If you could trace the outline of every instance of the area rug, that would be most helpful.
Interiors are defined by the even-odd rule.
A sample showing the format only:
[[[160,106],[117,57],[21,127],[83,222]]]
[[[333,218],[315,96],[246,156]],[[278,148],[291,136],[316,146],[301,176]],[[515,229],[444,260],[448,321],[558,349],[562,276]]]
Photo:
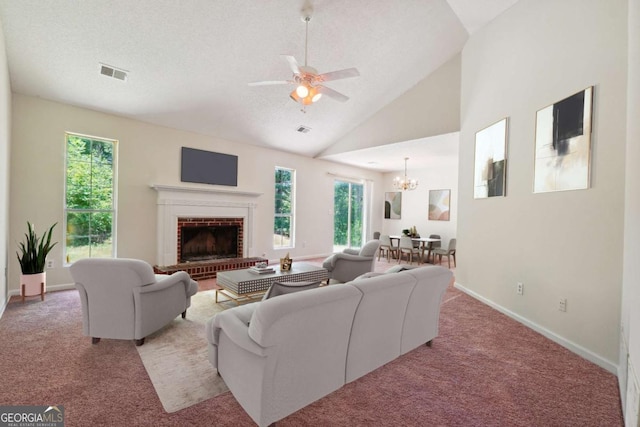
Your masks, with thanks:
[[[178,317],[164,328],[146,338],[144,345],[136,347],[141,359],[164,409],[169,413],[183,409],[228,391],[227,386],[208,360],[205,326],[206,321],[226,308],[215,303],[215,290],[199,292],[191,298],[191,306],[187,311],[186,319]]]

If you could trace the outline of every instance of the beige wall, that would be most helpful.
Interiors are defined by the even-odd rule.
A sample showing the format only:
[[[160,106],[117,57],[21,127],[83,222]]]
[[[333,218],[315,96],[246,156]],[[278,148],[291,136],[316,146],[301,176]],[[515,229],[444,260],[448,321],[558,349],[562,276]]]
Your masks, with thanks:
[[[9,241],[7,237],[9,224],[8,218],[9,194],[9,169],[11,110],[11,94],[9,76],[8,72],[5,48],[4,35],[1,23],[0,24],[0,313],[1,315],[7,301],[7,280],[6,271],[9,254],[13,254],[13,251],[8,251]]]
[[[133,257],[156,263],[156,193],[149,184],[182,185],[211,188],[205,185],[180,183],[179,175],[180,147],[184,146],[239,155],[238,190],[265,193],[257,199],[253,253],[248,256],[265,254],[271,259],[277,259],[288,251],[295,257],[331,254],[333,235],[333,178],[328,172],[371,180],[375,190],[381,186],[382,174],[333,163],[157,126],[115,116],[26,96],[13,94],[13,140],[11,157],[10,242],[20,241],[27,219],[43,230],[48,224],[59,222],[55,235],[57,242],[62,240],[65,131],[118,140],[118,188],[117,253],[119,257]],[[297,248],[277,251],[272,249],[273,211],[273,173],[275,165],[297,169]],[[48,286],[69,283],[68,269],[62,266],[62,245],[55,247],[50,256],[56,267],[47,271]],[[18,290],[19,267],[16,260],[9,263],[9,289]],[[372,226],[379,227],[381,219],[375,216]],[[383,203],[376,195],[374,203]]]
[[[460,55],[457,55],[404,94],[373,115],[373,116],[323,152],[320,156],[335,154],[365,148],[412,140],[459,131],[460,93],[460,68],[461,64]]]
[[[462,54],[462,80],[458,265],[457,282],[483,299],[612,371],[617,368],[622,268],[626,94],[626,0],[561,1],[522,0],[470,38]],[[536,111],[591,85],[595,86],[594,119],[592,146],[592,185],[588,190],[533,194],[533,151]],[[507,197],[475,200],[472,192],[475,132],[508,115],[510,122],[508,149]],[[558,311],[559,298],[567,298],[567,312]],[[524,282],[524,296],[515,293],[516,282]]]
[[[629,359],[632,367],[628,377],[630,383],[635,380],[636,388],[640,383],[640,264],[640,194],[640,126],[640,0],[629,0],[628,25],[628,73],[627,118],[626,173],[625,206],[624,251],[623,293],[622,302],[623,315],[622,319],[623,331],[622,350],[628,343]],[[625,406],[627,426],[638,425],[638,407],[632,408],[630,404]],[[625,398],[626,377],[621,379],[623,404],[628,403]],[[621,370],[625,372],[626,354],[622,351],[620,357]]]

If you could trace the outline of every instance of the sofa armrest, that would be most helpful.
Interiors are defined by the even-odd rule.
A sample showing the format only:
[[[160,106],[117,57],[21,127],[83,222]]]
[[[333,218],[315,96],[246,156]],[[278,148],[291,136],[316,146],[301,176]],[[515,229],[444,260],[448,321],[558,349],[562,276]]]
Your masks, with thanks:
[[[215,316],[213,326],[215,328],[221,329],[235,344],[253,354],[264,357],[268,355],[268,349],[257,344],[248,334],[249,325],[244,322],[232,312],[224,312]]]
[[[188,273],[181,271],[172,274],[154,283],[148,284],[143,286],[139,288],[139,292],[142,294],[153,292],[159,292],[180,284],[184,286],[186,298],[196,293],[190,293],[190,284],[192,280],[188,274]],[[196,290],[197,293],[197,287]]]
[[[339,260],[343,260],[353,262],[370,262],[372,261],[372,257],[364,257],[359,255],[355,255],[341,253],[335,254],[333,262],[334,266]]]
[[[133,292],[135,316],[134,339],[141,339],[161,328],[177,316],[184,312],[190,306],[190,297],[197,292],[197,284],[191,280],[187,272],[177,272],[158,282],[133,288]]]

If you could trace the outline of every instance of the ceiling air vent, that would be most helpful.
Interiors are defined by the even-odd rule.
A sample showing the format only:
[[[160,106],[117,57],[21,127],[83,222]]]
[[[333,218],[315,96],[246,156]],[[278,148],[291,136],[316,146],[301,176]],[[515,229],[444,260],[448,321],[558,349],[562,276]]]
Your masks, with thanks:
[[[305,133],[305,134],[310,132],[311,128],[307,127],[303,125],[300,125],[296,130],[296,131],[301,133]]]
[[[100,64],[101,67],[100,72],[103,75],[117,79],[122,81],[126,81],[127,77],[127,71],[103,64]]]

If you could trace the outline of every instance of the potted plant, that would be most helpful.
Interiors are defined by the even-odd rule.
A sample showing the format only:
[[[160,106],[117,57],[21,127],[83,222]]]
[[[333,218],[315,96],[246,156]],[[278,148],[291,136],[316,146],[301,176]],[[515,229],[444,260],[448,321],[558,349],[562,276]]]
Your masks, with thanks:
[[[44,300],[44,293],[46,289],[46,274],[45,270],[46,258],[48,254],[57,242],[51,243],[52,232],[57,223],[53,224],[40,239],[37,235],[34,226],[27,221],[28,231],[25,235],[26,242],[19,242],[20,253],[16,252],[21,268],[21,275],[20,279],[21,287],[21,293],[23,300],[25,296],[41,295],[41,299]]]

